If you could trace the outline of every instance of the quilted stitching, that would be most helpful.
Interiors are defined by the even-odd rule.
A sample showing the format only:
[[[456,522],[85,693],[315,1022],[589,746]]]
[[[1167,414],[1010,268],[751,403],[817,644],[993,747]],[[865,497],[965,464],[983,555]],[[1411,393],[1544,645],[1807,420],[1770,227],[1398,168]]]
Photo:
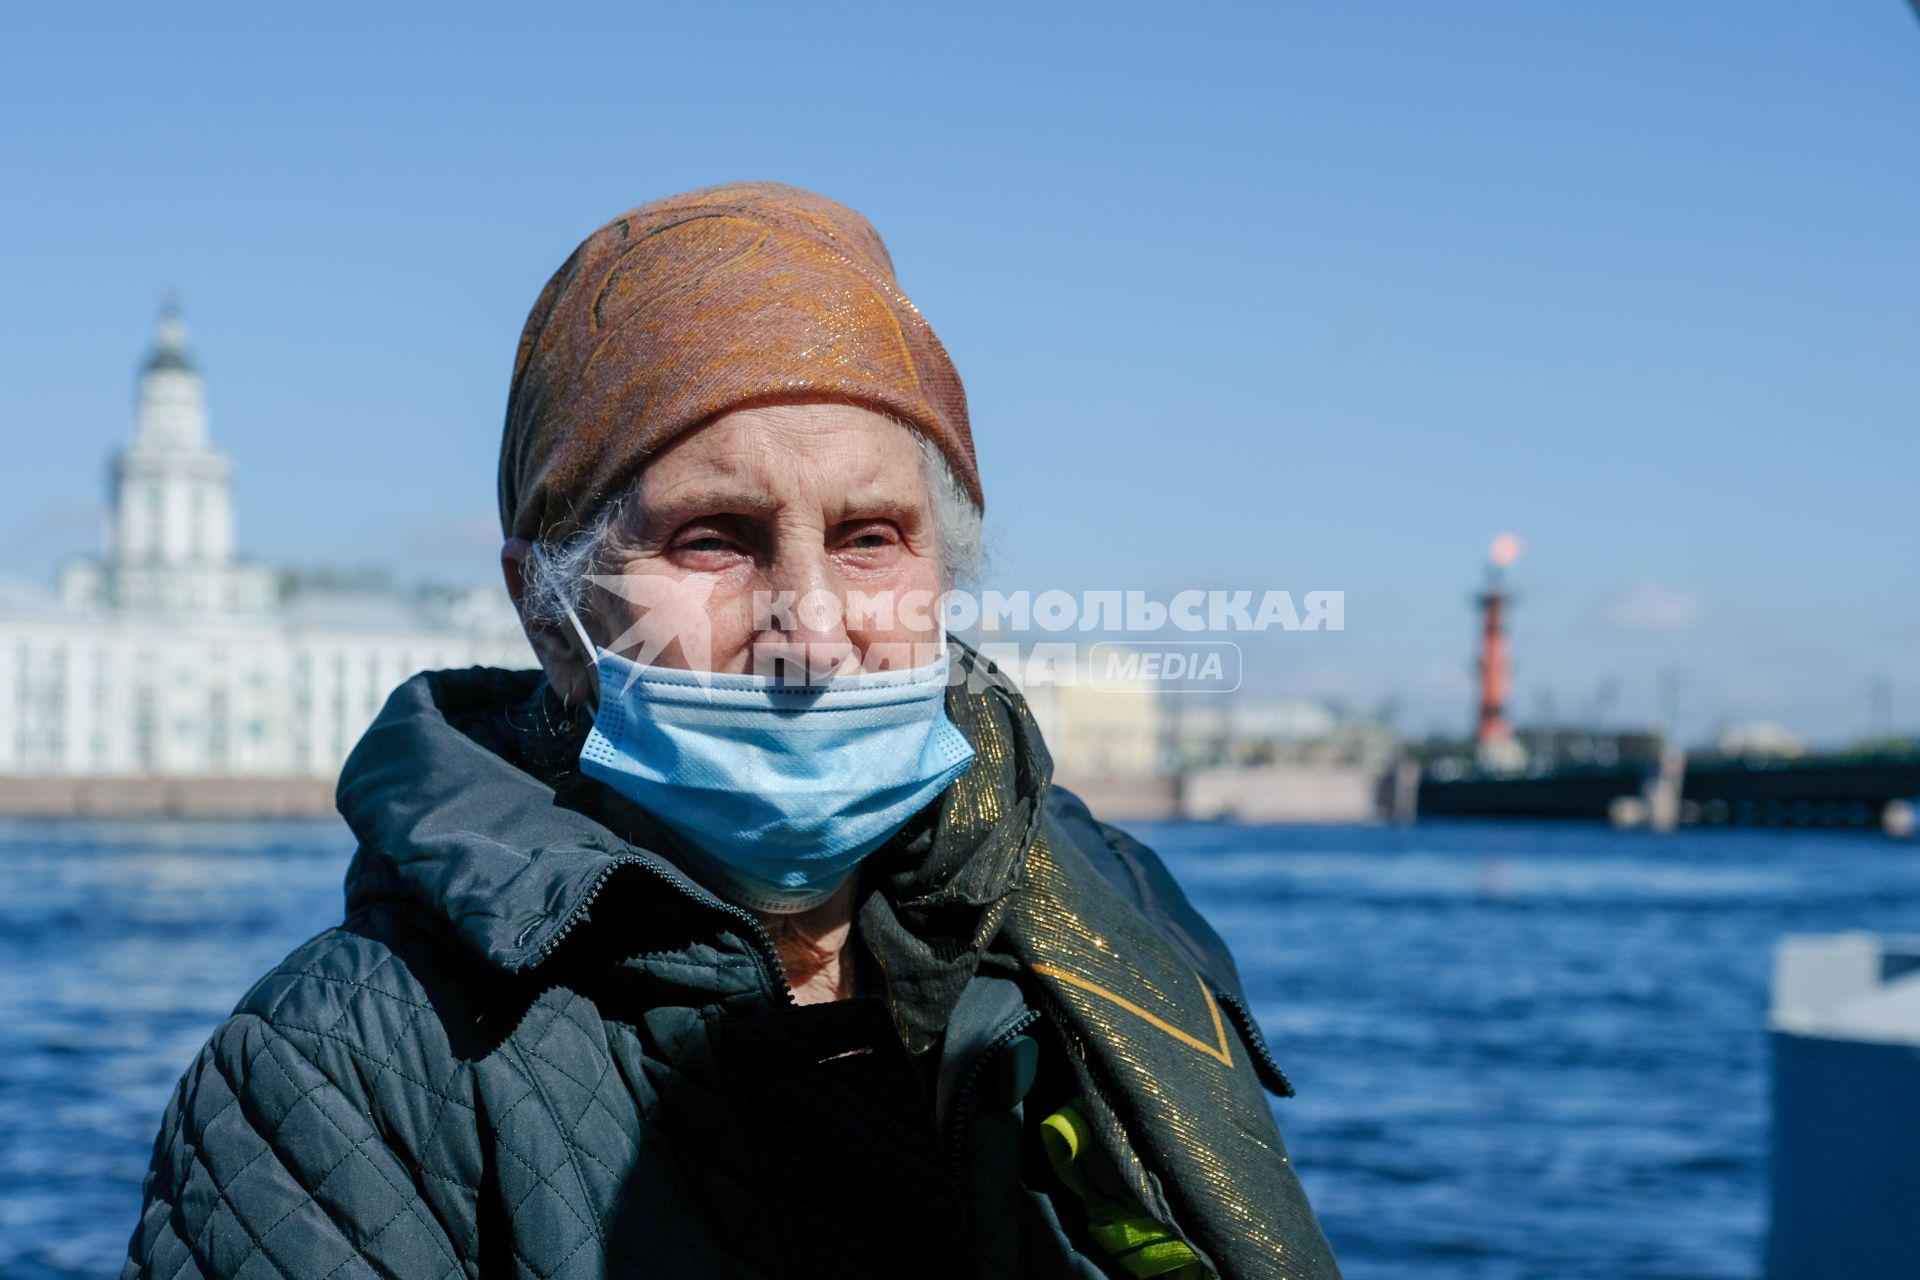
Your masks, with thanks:
[[[125,1277],[250,1276],[300,1278],[478,1276],[488,1255],[482,1220],[490,1216],[505,1232],[491,1256],[530,1280],[606,1274],[772,1276],[768,1262],[689,1236],[693,1226],[748,1213],[769,1191],[751,1165],[702,1159],[693,1186],[682,1161],[665,1159],[654,1103],[664,1086],[700,1115],[721,1153],[747,1151],[746,1135],[728,1129],[729,1101],[703,1077],[713,1069],[704,1035],[710,1010],[636,1007],[634,1021],[611,1020],[601,1005],[560,981],[534,992],[497,978],[501,1007],[473,1011],[512,1028],[499,1044],[463,1057],[449,1039],[464,1014],[450,969],[462,961],[398,914],[378,914],[305,944],[257,984],[183,1077],[163,1122]],[[720,954],[704,962],[673,958],[676,991],[703,977],[719,1005],[738,1005],[741,974],[758,971],[746,956]]]
[[[299,1277],[460,1275],[454,1251],[390,1150],[383,1149],[367,1117],[283,1037],[251,1014],[231,1019],[204,1049],[170,1105],[147,1186],[149,1201],[134,1241],[148,1252],[146,1274]]]

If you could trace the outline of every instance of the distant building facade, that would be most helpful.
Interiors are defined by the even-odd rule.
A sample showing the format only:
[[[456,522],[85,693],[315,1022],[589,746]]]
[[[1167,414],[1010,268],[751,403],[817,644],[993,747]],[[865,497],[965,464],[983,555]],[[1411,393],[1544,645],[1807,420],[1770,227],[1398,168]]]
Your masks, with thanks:
[[[209,441],[203,382],[188,353],[183,322],[169,310],[139,378],[134,438],[111,463],[105,548],[100,556],[72,562],[62,571],[57,598],[0,600],[0,776],[331,778],[395,685],[421,669],[475,665],[530,667],[534,661],[503,592],[286,591],[271,568],[236,557],[230,462]]]
[[[1162,726],[1161,693],[1153,682],[1134,676],[1096,679],[1091,655],[1077,652],[1070,662],[1023,661],[1019,645],[1000,645],[990,640],[981,645],[981,651],[1013,675],[1048,748],[1057,774],[1077,781],[1092,778],[1143,778],[1160,772],[1159,748]]]
[[[1277,764],[1354,764],[1380,768],[1389,765],[1401,753],[1398,735],[1382,720],[1344,716],[1329,707],[1306,699],[1276,696],[1263,698],[1186,696],[1170,700],[1164,724],[1163,762],[1172,771],[1266,766]]]

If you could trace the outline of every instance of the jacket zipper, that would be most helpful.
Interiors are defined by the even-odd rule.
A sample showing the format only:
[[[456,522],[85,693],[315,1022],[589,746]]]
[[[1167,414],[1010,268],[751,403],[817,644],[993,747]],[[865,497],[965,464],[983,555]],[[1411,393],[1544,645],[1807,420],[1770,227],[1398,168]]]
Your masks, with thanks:
[[[561,924],[541,946],[535,964],[544,963],[578,924],[613,874],[626,866],[640,867],[675,892],[701,906],[727,916],[746,925],[757,944],[753,950],[753,958],[767,984],[779,992],[785,1005],[797,1004],[772,939],[763,924],[751,912],[715,897],[705,901],[691,894],[647,860],[629,855],[618,855],[602,868],[579,901],[570,909]]]
[[[1029,1008],[1019,1015],[990,1041],[969,1068],[953,1104],[948,1153],[950,1178],[963,1230],[972,1235],[969,1199],[967,1192],[965,1139],[973,1107],[973,1097],[987,1065],[1017,1037],[1042,1017],[1037,1010]]]
[[[1218,992],[1215,997],[1228,1011],[1255,1059],[1258,1070],[1267,1077],[1263,1082],[1281,1097],[1295,1097],[1295,1090],[1286,1074],[1278,1065],[1246,1006],[1235,996]]]

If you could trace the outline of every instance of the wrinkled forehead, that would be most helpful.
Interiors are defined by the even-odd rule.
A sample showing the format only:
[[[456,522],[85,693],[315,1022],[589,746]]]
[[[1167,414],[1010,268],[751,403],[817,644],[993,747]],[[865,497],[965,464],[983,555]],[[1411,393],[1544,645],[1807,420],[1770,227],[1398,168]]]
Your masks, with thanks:
[[[841,404],[818,403],[770,406],[731,412],[678,438],[649,460],[636,477],[633,493],[642,509],[657,513],[716,511],[763,517],[801,506],[831,519],[910,514],[926,507],[929,498],[924,451],[913,428],[872,410]]]

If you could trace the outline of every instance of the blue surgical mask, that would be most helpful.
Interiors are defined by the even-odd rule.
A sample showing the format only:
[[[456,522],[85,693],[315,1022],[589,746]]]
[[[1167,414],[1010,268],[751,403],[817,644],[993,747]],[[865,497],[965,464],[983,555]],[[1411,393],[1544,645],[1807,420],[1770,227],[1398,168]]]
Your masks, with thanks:
[[[594,644],[573,617],[578,636],[594,656],[600,693],[593,726],[581,753],[581,769],[655,816],[681,840],[686,869],[741,906],[769,912],[803,911],[829,898],[857,865],[949,786],[973,761],[973,748],[944,712],[949,669],[944,641],[936,662],[905,671],[863,672],[805,685],[759,676],[692,671],[639,664]]]

